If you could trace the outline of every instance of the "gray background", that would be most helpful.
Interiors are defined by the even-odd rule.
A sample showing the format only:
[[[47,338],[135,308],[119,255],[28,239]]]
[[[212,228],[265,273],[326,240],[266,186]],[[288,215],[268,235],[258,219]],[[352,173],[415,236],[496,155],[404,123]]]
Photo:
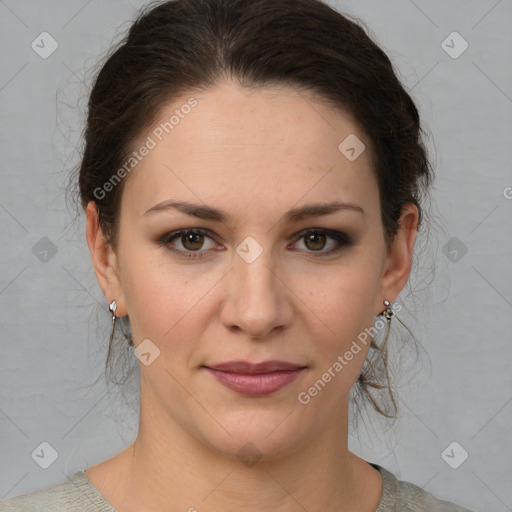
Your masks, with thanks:
[[[398,373],[401,419],[391,428],[373,415],[349,438],[351,450],[435,494],[475,510],[512,511],[512,342],[512,232],[510,224],[512,209],[512,65],[511,0],[361,1],[330,2],[335,8],[362,18],[396,65],[432,134],[430,141],[436,172],[433,211],[437,223],[431,240],[418,242],[419,267],[399,299],[408,309],[401,317],[429,354],[431,365],[424,356],[409,372],[407,363]],[[125,400],[102,377],[110,319],[104,299],[95,280],[84,235],[84,216],[76,224],[65,202],[64,188],[69,170],[77,163],[91,68],[130,23],[143,1],[54,1],[0,0],[1,75],[0,80],[1,127],[0,194],[0,499],[56,484],[73,472],[109,458],[134,440],[137,430],[137,396],[128,393]],[[59,43],[56,51],[44,60],[30,45],[45,30]],[[58,452],[58,458],[47,470],[40,467],[31,455],[45,441]],[[451,58],[441,44],[455,30],[470,44],[458,58]],[[448,452],[454,465],[465,449],[470,456],[455,470],[448,465],[445,449],[454,441],[461,445]],[[453,53],[461,50],[461,41],[447,39]]]

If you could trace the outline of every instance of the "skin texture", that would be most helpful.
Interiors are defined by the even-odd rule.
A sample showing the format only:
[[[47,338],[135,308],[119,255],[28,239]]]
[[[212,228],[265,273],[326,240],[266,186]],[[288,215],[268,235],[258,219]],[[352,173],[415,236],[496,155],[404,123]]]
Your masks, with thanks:
[[[93,202],[87,207],[87,238],[97,278],[107,301],[118,300],[117,316],[129,315],[135,347],[148,338],[161,352],[149,366],[141,365],[141,413],[137,441],[112,458],[85,471],[90,480],[120,512],[185,510],[212,511],[375,511],[382,491],[381,474],[348,450],[348,395],[362,368],[368,349],[368,344],[306,406],[298,402],[298,394],[310,388],[384,308],[383,299],[394,301],[408,280],[418,223],[418,209],[412,204],[404,205],[400,230],[389,252],[385,245],[377,184],[370,164],[369,139],[348,114],[325,105],[312,93],[274,85],[252,91],[226,79],[211,89],[193,95],[199,103],[131,172],[123,192],[117,253],[104,241]],[[259,362],[275,358],[308,367],[294,382],[269,396],[245,397],[219,384],[202,366],[236,359]],[[171,199],[208,205],[225,211],[229,218],[224,222],[199,219],[171,209],[144,214],[157,204]],[[358,205],[365,211],[346,210],[297,222],[285,222],[280,219],[291,208],[340,200]],[[336,243],[328,234],[310,242],[300,232],[312,228],[337,230],[353,236],[354,244],[323,257]],[[355,134],[368,148],[355,161],[349,161],[337,147],[350,134]],[[165,245],[157,243],[164,235],[183,228],[205,228],[213,233],[188,242],[179,237]],[[264,251],[250,264],[236,253],[236,248],[250,235]],[[262,459],[249,467],[236,454],[247,442],[255,446]],[[186,102],[190,95],[163,107],[160,121],[168,120],[175,109]],[[198,254],[203,258],[185,258],[170,251],[169,247]],[[144,142],[150,131],[140,134]]]

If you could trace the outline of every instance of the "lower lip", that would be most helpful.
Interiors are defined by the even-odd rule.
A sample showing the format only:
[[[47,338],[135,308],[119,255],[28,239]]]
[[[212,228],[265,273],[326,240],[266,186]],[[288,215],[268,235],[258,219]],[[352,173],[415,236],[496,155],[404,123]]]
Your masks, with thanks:
[[[244,395],[253,396],[264,396],[275,392],[283,388],[296,379],[303,369],[259,374],[251,374],[231,373],[224,371],[220,371],[205,367],[219,382],[234,391]]]

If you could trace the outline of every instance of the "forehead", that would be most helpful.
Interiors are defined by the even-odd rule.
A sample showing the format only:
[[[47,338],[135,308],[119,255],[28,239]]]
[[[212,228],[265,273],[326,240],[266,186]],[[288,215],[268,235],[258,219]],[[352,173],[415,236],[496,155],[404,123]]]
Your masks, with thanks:
[[[130,195],[129,205],[140,215],[155,204],[170,198],[206,203],[220,207],[229,203],[243,212],[249,209],[290,207],[299,202],[343,201],[366,204],[375,210],[378,191],[371,167],[369,148],[370,141],[348,113],[333,109],[311,92],[285,86],[267,86],[249,90],[231,81],[225,81],[208,90],[185,95],[162,107],[159,118],[150,129],[142,133],[135,148],[145,144],[151,146],[129,177],[123,195]],[[362,142],[367,148],[355,159],[349,159],[343,151],[345,140]]]

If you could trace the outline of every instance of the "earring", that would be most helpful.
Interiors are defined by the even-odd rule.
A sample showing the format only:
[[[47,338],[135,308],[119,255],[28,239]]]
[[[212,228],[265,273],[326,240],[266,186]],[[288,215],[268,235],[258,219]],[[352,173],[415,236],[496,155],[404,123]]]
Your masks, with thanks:
[[[394,315],[394,313],[390,306],[391,305],[389,301],[386,298],[383,302],[386,307],[379,315],[380,316],[384,316],[387,320],[391,320],[391,319]]]
[[[110,342],[111,344],[114,336],[115,325],[116,321],[116,315],[117,303],[115,299],[109,304],[109,310],[112,314],[112,328],[110,338]]]

